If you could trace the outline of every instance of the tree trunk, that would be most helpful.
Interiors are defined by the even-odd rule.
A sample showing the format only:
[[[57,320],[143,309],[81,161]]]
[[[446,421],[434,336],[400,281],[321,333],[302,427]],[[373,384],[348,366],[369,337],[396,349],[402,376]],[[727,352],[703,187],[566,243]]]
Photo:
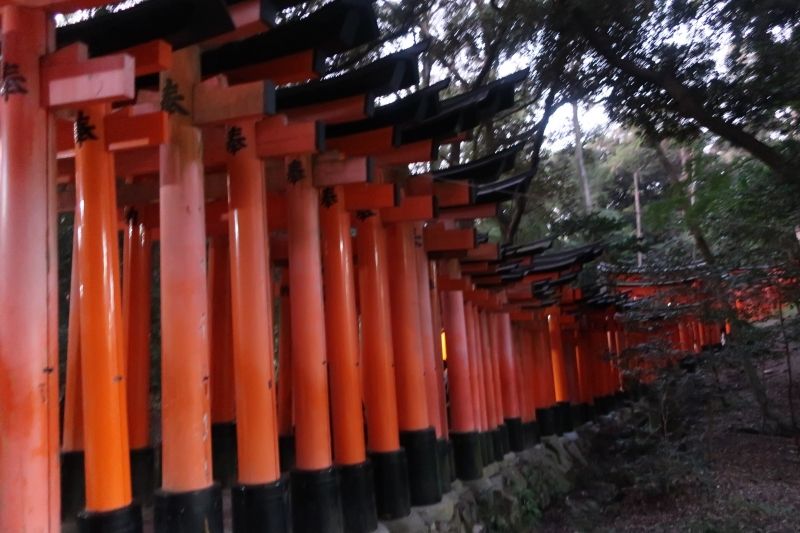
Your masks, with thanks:
[[[640,170],[638,169],[633,173],[634,195],[634,203],[635,213],[636,229],[637,245],[640,245],[643,236],[642,225],[642,219],[640,197],[639,179],[640,175]],[[643,255],[641,251],[637,251],[637,266],[642,268],[643,260]]]
[[[593,212],[593,204],[588,176],[586,169],[583,148],[583,143],[581,127],[579,119],[579,109],[577,100],[572,102],[572,113],[573,127],[575,139],[575,145],[574,156],[583,193],[584,203],[587,214]]]
[[[768,167],[785,183],[798,183],[798,174],[780,153],[737,125],[719,117],[697,100],[691,90],[672,74],[652,67],[644,66],[634,60],[621,56],[609,37],[596,29],[592,18],[577,8],[573,13],[578,29],[595,51],[599,54],[612,66],[618,69],[624,74],[641,82],[656,86],[668,94],[675,101],[675,111],[681,116],[692,119],[712,132],[736,146],[745,150]]]

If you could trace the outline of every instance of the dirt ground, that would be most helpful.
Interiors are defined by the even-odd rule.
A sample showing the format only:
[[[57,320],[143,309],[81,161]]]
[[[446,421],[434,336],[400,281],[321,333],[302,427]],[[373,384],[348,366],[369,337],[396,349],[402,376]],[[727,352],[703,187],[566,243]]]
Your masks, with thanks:
[[[633,417],[624,426],[607,424],[599,436],[588,470],[581,474],[574,489],[563,502],[545,512],[539,526],[532,530],[554,533],[580,531],[616,532],[665,531],[712,532],[800,532],[800,457],[795,439],[766,431],[758,406],[742,372],[734,366],[725,367],[721,354],[706,353],[692,372],[681,372],[671,390],[677,401],[663,401],[666,396],[652,390],[636,404]],[[789,422],[786,361],[777,358],[759,362],[759,368],[776,413]],[[800,373],[800,351],[795,350],[793,364],[794,373]],[[799,387],[795,383],[795,405],[800,408]],[[661,420],[667,420],[668,431],[659,428]]]

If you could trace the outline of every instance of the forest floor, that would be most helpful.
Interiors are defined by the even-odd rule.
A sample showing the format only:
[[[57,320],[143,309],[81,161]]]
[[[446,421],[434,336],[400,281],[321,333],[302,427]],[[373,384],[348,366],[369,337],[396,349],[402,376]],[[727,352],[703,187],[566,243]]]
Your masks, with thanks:
[[[590,467],[580,474],[574,489],[563,501],[545,512],[536,530],[551,533],[582,531],[613,532],[787,532],[800,531],[800,456],[796,439],[766,431],[759,409],[743,372],[734,365],[725,365],[721,354],[707,351],[692,370],[675,372],[666,385],[654,387],[635,405],[634,414],[624,425],[604,424],[589,461]],[[789,422],[787,365],[784,358],[759,360],[758,365],[775,412]],[[800,375],[800,350],[794,350],[792,368]],[[795,383],[795,404],[800,409],[800,387]]]

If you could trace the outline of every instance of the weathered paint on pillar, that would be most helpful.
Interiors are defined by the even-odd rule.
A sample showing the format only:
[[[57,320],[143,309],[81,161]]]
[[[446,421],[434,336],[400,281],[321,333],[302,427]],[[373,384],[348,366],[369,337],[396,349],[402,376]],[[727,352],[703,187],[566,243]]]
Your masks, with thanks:
[[[235,134],[239,144],[228,143],[229,201],[229,231],[234,380],[235,384],[238,473],[238,483],[246,485],[270,484],[280,478],[278,451],[276,394],[274,377],[271,284],[269,277],[269,238],[266,225],[266,199],[264,167],[256,152],[255,123],[249,120],[229,126],[228,135]]]
[[[363,463],[366,459],[362,405],[362,390],[359,363],[359,350],[352,245],[350,230],[350,214],[345,210],[342,187],[338,186],[323,194],[324,200],[320,208],[320,222],[322,228],[326,334],[331,383],[331,396],[335,462],[339,465],[354,465]]]
[[[0,102],[0,318],[0,400],[3,414],[0,418],[0,447],[0,531],[60,531],[59,482],[57,311],[57,271],[54,140],[51,120],[42,105],[38,59],[47,51],[48,22],[43,11],[7,6],[2,8],[3,81]]]
[[[363,213],[357,225],[358,235],[359,283],[364,375],[364,394],[367,416],[368,448],[372,452],[393,452],[400,449],[398,420],[390,312],[386,244],[380,216],[374,213]]]
[[[299,470],[312,471],[329,468],[332,464],[329,413],[328,378],[320,244],[320,231],[318,206],[319,194],[312,184],[311,163],[309,155],[286,160],[289,246],[289,258],[292,340],[292,383],[295,419],[296,465]]]
[[[78,235],[81,323],[81,355],[85,442],[86,506],[90,512],[103,512],[123,508],[132,502],[129,454],[127,403],[127,389],[121,311],[115,180],[112,155],[105,148],[104,117],[110,110],[110,104],[93,104],[78,112],[75,127],[76,196],[81,223]]]
[[[395,377],[397,385],[399,426],[402,431],[411,431],[424,429],[430,426],[427,406],[422,345],[420,335],[419,298],[413,224],[406,222],[389,225],[387,229],[387,246],[389,257],[391,315],[392,321],[392,334],[395,362]]]
[[[192,47],[173,53],[172,70],[161,74],[162,108],[170,113],[167,144],[160,145],[160,245],[162,348],[162,489],[169,493],[194,491],[209,488],[213,482],[211,450],[211,423],[210,414],[208,306],[206,270],[206,247],[203,150],[200,130],[192,125],[193,85],[199,78],[199,64],[198,51]]]

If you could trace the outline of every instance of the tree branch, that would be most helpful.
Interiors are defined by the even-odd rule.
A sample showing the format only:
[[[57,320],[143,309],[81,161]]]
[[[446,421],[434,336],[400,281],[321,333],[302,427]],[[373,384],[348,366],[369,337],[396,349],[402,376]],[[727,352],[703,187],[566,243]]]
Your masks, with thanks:
[[[691,90],[672,74],[649,67],[643,66],[634,60],[624,57],[618,53],[609,37],[596,30],[590,18],[581,9],[574,9],[573,17],[580,32],[592,48],[612,66],[638,81],[648,83],[662,89],[675,101],[678,113],[685,117],[693,119],[699,124],[732,144],[745,150],[768,167],[783,181],[789,183],[798,183],[797,173],[793,172],[789,163],[780,153],[740,127],[717,116],[696,99]]]

